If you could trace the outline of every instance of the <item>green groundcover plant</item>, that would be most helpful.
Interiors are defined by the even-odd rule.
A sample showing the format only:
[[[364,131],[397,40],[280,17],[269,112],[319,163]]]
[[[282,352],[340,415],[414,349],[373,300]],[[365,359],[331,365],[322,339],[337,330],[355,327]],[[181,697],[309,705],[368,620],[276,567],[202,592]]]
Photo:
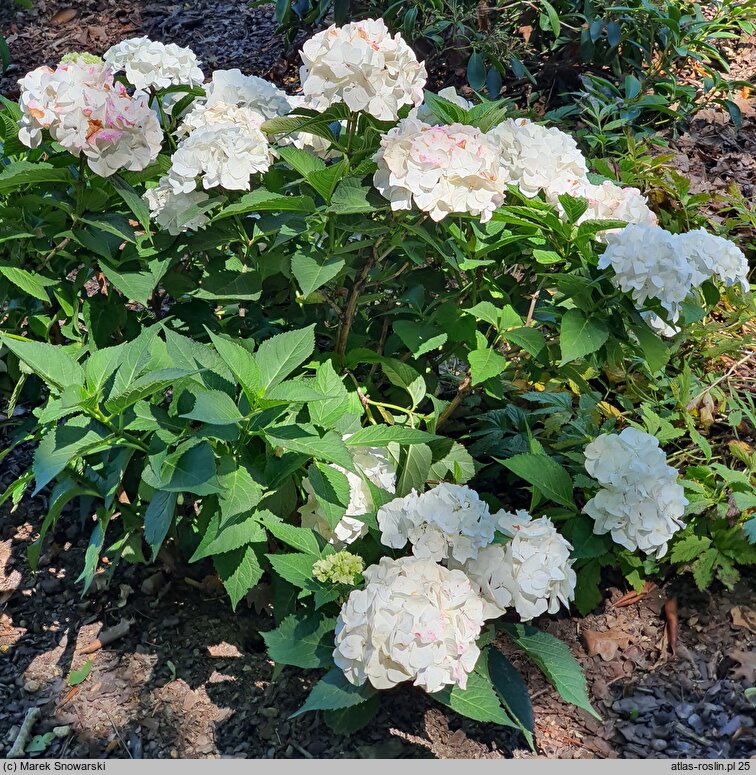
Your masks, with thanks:
[[[425,93],[426,70],[402,39],[377,19],[326,29],[303,46],[302,93],[290,96],[264,80],[232,70],[205,77],[192,51],[143,39],[123,41],[100,58],[78,53],[22,78],[19,104],[3,100],[0,211],[3,388],[12,420],[4,456],[20,443],[34,442],[33,464],[2,496],[14,504],[49,487],[48,512],[28,553],[35,567],[46,535],[74,503],[92,527],[80,580],[85,590],[108,563],[153,561],[168,540],[195,562],[212,561],[234,608],[265,578],[272,585],[275,626],[264,638],[275,663],[327,670],[298,713],[322,709],[332,727],[345,733],[371,719],[382,691],[408,680],[470,718],[515,726],[532,742],[533,714],[522,679],[494,643],[498,632],[528,653],[567,700],[593,713],[578,665],[565,646],[528,622],[571,605],[586,613],[600,602],[601,568],[618,570],[636,587],[665,567],[691,568],[699,585],[735,582],[739,565],[754,562],[752,458],[739,456],[746,469],[725,467],[686,407],[717,396],[691,374],[689,339],[721,314],[744,321],[751,314],[745,257],[733,243],[697,228],[678,235],[661,227],[640,191],[593,173],[570,135],[509,114],[503,102],[469,103],[453,92]],[[661,445],[691,464],[683,480]]]

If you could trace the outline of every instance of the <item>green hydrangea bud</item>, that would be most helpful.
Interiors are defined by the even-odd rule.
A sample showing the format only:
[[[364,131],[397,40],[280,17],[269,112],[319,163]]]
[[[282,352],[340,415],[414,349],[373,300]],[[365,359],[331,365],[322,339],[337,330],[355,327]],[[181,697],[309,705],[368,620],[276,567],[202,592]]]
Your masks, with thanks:
[[[96,55],[86,52],[69,52],[62,57],[60,64],[74,63],[85,64],[103,64],[103,59]]]
[[[341,551],[315,562],[313,566],[313,577],[324,583],[344,584],[351,585],[355,584],[355,576],[361,573],[364,568],[364,563],[362,558],[347,551]]]

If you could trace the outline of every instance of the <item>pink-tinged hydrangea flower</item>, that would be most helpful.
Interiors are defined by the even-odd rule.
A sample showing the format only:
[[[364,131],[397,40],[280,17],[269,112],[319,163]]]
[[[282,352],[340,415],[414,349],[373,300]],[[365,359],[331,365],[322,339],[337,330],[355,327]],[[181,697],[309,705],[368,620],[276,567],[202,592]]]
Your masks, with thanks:
[[[19,103],[22,113],[19,138],[27,147],[37,147],[42,139],[42,130],[48,130],[52,138],[74,155],[85,154],[91,169],[105,178],[120,169],[141,170],[153,161],[160,151],[163,135],[157,118],[149,106],[147,95],[138,91],[131,96],[123,85],[114,81],[112,71],[103,64],[77,58],[59,65],[56,69],[41,67],[29,73],[19,81],[21,92]]]
[[[672,324],[679,319],[681,305],[693,288],[694,272],[690,263],[672,234],[659,227],[642,224],[631,224],[623,229],[604,235],[608,246],[599,259],[598,266],[602,269],[610,267],[614,270],[614,284],[625,293],[630,293],[637,304],[642,307],[650,299],[657,299],[669,314]]]
[[[380,149],[374,157],[378,167],[374,177],[374,185],[383,196],[390,201],[393,210],[411,209],[413,205],[430,215],[433,220],[438,221],[453,213],[470,213],[484,222],[490,219],[493,212],[503,201],[508,180],[500,164],[496,147],[486,135],[474,127],[460,124],[445,126],[431,126],[408,117],[382,137]]]
[[[587,164],[573,137],[554,127],[545,127],[528,120],[520,118],[506,120],[492,129],[487,133],[490,139],[498,144],[501,158],[500,162],[506,170],[511,183],[517,186],[523,195],[534,198],[539,192],[544,192],[548,198],[555,199],[558,195],[573,192],[578,184],[587,182]]]
[[[229,190],[250,190],[250,178],[255,174],[267,171],[272,159],[272,152],[265,135],[259,128],[263,117],[255,110],[217,103],[212,106],[200,106],[188,115],[177,134],[186,135],[174,153],[168,175],[168,180],[175,193],[187,193],[197,188],[197,178],[201,178],[203,187],[207,189],[219,187]]]
[[[316,98],[328,105],[343,102],[353,111],[364,111],[381,120],[397,120],[399,108],[405,105],[419,106],[423,99],[423,90],[427,77],[425,66],[417,61],[415,54],[399,34],[391,35],[383,20],[366,19],[339,27],[334,25],[315,35],[304,43],[301,53],[303,64],[300,75],[304,95],[309,98]]]
[[[365,589],[353,591],[342,608],[336,627],[334,661],[352,684],[360,686],[368,682],[376,689],[388,689],[409,680],[431,693],[455,684],[464,689],[480,653],[476,643],[483,624],[483,601],[462,571],[448,569],[427,560],[412,558],[393,559],[383,556],[379,563],[364,570]]]
[[[159,90],[174,85],[199,86],[203,83],[204,77],[196,55],[189,49],[173,44],[164,44],[145,37],[138,37],[122,41],[108,49],[104,56],[105,63],[115,71],[124,71],[128,81],[139,90],[153,88]]]
[[[584,512],[595,520],[594,530],[596,534],[610,533],[615,542],[632,551],[639,550],[659,558],[666,554],[668,541],[684,524],[681,518],[688,503],[683,488],[678,482],[678,471],[667,464],[666,457],[656,438],[635,428],[626,428],[619,434],[603,434],[586,446],[585,453],[585,470],[602,485],[602,490],[584,506]]]
[[[205,104],[210,108],[218,103],[240,107],[250,108],[263,115],[266,120],[285,115],[290,112],[293,106],[284,92],[273,84],[259,77],[250,75],[244,75],[237,69],[217,70],[213,73],[211,81],[205,86],[206,96]]]
[[[146,191],[143,196],[150,210],[150,216],[159,226],[170,234],[177,235],[185,231],[196,231],[205,227],[209,220],[205,213],[204,206],[210,199],[209,195],[203,192],[194,191],[187,193],[174,193],[167,177],[162,177],[156,186]]]
[[[357,517],[373,511],[369,482],[387,492],[394,493],[396,485],[396,465],[383,448],[363,447],[348,447],[358,473],[350,472],[335,464],[331,464],[332,468],[346,476],[350,490],[349,502],[345,514],[332,530],[324,514],[320,503],[308,479],[303,480],[303,488],[308,494],[308,500],[299,510],[302,526],[314,529],[333,545],[342,546],[351,544],[367,532],[367,525]]]
[[[414,556],[440,562],[451,558],[461,563],[476,556],[481,548],[491,543],[494,537],[497,519],[476,492],[467,486],[443,483],[421,494],[413,491],[403,498],[397,498],[381,507],[377,514],[377,521],[382,532],[381,541],[385,546],[401,549],[410,541]]]
[[[496,618],[513,606],[521,619],[526,622],[545,613],[555,614],[561,605],[568,606],[575,594],[576,576],[570,556],[571,545],[556,529],[546,516],[533,520],[526,511],[516,513],[498,512],[498,529],[512,539],[506,544],[493,544],[482,549],[477,558],[468,560],[461,568],[479,588],[485,604],[485,618]]]
[[[718,278],[728,286],[738,283],[746,293],[749,289],[748,277],[749,267],[748,262],[743,252],[732,241],[707,232],[704,228],[673,236],[677,247],[686,257],[695,272],[693,282],[696,286],[709,279]]]

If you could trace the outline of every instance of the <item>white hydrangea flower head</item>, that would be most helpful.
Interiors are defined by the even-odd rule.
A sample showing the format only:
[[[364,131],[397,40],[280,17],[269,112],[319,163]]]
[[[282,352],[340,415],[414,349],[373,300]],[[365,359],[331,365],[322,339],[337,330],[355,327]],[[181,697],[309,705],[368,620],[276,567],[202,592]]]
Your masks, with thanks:
[[[586,161],[573,137],[554,127],[545,127],[523,118],[505,120],[487,133],[498,144],[501,156],[501,163],[507,171],[510,182],[517,186],[523,195],[532,198],[542,191],[551,199],[556,199],[557,195],[573,192],[578,184],[588,182]]]
[[[213,74],[210,83],[205,86],[206,96],[205,104],[210,107],[218,103],[250,108],[263,115],[266,120],[285,115],[293,108],[286,93],[267,80],[251,75],[244,75],[237,68],[228,70],[216,70]]]
[[[29,147],[37,147],[42,139],[42,130],[47,129],[55,140],[73,155],[85,154],[90,168],[97,174],[107,178],[121,168],[136,171],[146,168],[157,156],[161,148],[163,136],[157,117],[149,107],[147,94],[138,91],[130,96],[123,84],[114,81],[113,73],[106,65],[78,57],[54,68],[40,67],[19,80],[21,92],[19,103],[22,113],[18,138]]]
[[[687,257],[695,273],[693,284],[697,286],[706,280],[716,277],[728,286],[739,283],[745,293],[749,291],[748,277],[749,267],[745,254],[731,241],[708,232],[702,228],[673,236],[679,250]]]
[[[146,90],[152,88],[159,90],[174,85],[198,86],[203,83],[204,77],[196,55],[190,49],[173,44],[164,44],[142,36],[125,40],[111,47],[104,55],[105,62],[115,71],[124,71],[128,81],[139,90]]]
[[[381,542],[388,547],[401,549],[410,541],[414,556],[439,562],[453,559],[460,563],[477,556],[480,549],[493,541],[497,520],[487,505],[473,489],[463,485],[442,483],[420,495],[414,490],[402,498],[397,498],[381,507],[377,514],[377,520],[382,533]]]
[[[265,120],[264,115],[252,108],[235,106],[237,105],[216,102],[212,105],[202,104],[196,105],[183,119],[175,133],[178,138],[186,137],[194,130],[208,127],[231,124],[238,127],[252,135],[256,135],[260,130],[260,126]]]
[[[410,111],[408,117],[416,119],[429,125],[437,125],[445,123],[437,117],[424,102]],[[458,94],[455,86],[449,86],[439,91],[437,96],[441,97],[463,109],[468,110],[473,107],[473,104],[465,98]]]
[[[383,557],[379,563],[364,570],[365,589],[353,591],[342,608],[336,624],[334,661],[352,684],[360,686],[368,682],[376,689],[388,689],[409,680],[431,693],[455,684],[464,689],[480,654],[476,642],[484,622],[482,600],[468,578],[459,570],[450,570],[427,560],[415,558],[394,559]]]
[[[396,465],[384,448],[366,447],[348,447],[358,473],[353,473],[333,463],[329,466],[346,476],[349,484],[350,496],[345,514],[332,531],[308,479],[303,480],[303,488],[308,494],[308,500],[299,510],[302,526],[313,529],[325,538],[329,543],[338,547],[349,545],[367,533],[367,527],[363,521],[356,518],[373,510],[372,500],[368,482],[393,494],[396,487]]]
[[[195,191],[184,193],[174,193],[166,175],[159,180],[158,185],[146,191],[143,196],[150,210],[150,217],[163,229],[173,236],[186,231],[196,231],[205,227],[210,220],[204,211],[196,212],[194,208],[200,208],[210,200],[209,195],[203,192]]]
[[[423,102],[423,91],[427,78],[425,66],[421,63],[399,33],[392,36],[382,19],[367,19],[338,27],[334,25],[318,33],[305,42],[300,53],[304,65],[299,70],[304,96],[323,100],[328,105],[343,102],[354,112],[364,111],[381,120],[397,120],[399,108],[405,105],[418,106]]]
[[[639,550],[659,558],[666,553],[669,540],[684,524],[681,518],[688,503],[683,488],[678,482],[678,471],[667,464],[666,457],[656,438],[635,428],[626,428],[619,434],[603,434],[586,446],[585,453],[585,470],[602,485],[602,489],[585,505],[584,512],[594,519],[594,534],[610,533],[615,542],[632,551]]]
[[[614,282],[621,291],[629,293],[639,306],[644,306],[648,299],[658,299],[673,323],[679,319],[680,306],[692,289],[694,280],[694,270],[673,235],[660,227],[643,224],[631,224],[623,229],[604,235],[608,246],[597,262],[600,269],[611,267],[614,272]]]
[[[392,210],[411,209],[413,205],[425,212],[436,222],[450,214],[467,212],[480,218],[481,222],[489,221],[493,212],[503,201],[508,180],[500,164],[495,147],[487,136],[475,127],[465,125],[433,126],[409,118],[402,121],[381,138],[381,147],[374,157],[378,167],[374,177],[374,185],[383,196],[390,201]]]
[[[272,160],[272,151],[265,135],[260,128],[262,116],[256,110],[218,103],[210,107],[199,108],[191,112],[182,126],[180,134],[190,133],[179,144],[173,156],[168,179],[175,193],[188,193],[197,187],[196,179],[201,176],[204,189],[219,187],[229,190],[250,190],[250,178],[255,174],[267,171]]]
[[[461,568],[478,587],[485,602],[484,613],[486,619],[497,618],[513,606],[523,622],[528,621],[547,612],[553,614],[559,610],[560,604],[567,606],[574,599],[576,576],[570,556],[571,546],[546,517],[533,520],[527,512],[521,510],[515,513],[498,512],[499,529],[512,540],[506,544],[492,544],[481,549],[477,557],[464,563]]]

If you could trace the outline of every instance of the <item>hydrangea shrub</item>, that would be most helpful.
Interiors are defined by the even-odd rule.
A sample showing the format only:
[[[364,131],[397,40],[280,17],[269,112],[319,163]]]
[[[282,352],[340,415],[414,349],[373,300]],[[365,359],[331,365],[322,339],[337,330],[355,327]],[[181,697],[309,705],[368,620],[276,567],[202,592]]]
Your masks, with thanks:
[[[730,304],[743,303],[748,265],[736,245],[702,230],[676,235],[662,228],[640,191],[596,176],[570,135],[509,112],[505,103],[472,104],[452,92],[424,93],[426,72],[409,47],[378,19],[325,29],[302,47],[301,95],[232,69],[204,76],[193,52],[140,38],[116,44],[103,59],[80,54],[21,78],[20,102],[3,101],[0,185],[2,340],[9,414],[26,405],[6,451],[28,440],[35,444],[33,464],[3,495],[17,506],[25,492],[51,487],[48,511],[28,555],[34,566],[46,535],[73,501],[93,520],[82,580],[85,586],[119,561],[154,561],[165,541],[173,541],[194,562],[211,560],[235,608],[264,577],[273,587],[275,628],[264,635],[275,663],[329,670],[299,711],[322,710],[333,727],[346,731],[376,712],[377,692],[410,681],[453,709],[481,721],[515,725],[532,741],[532,714],[522,713],[521,680],[493,642],[502,633],[530,655],[568,700],[592,712],[578,666],[564,645],[527,623],[541,615],[596,606],[601,567],[617,566],[637,585],[672,548],[672,562],[705,562],[711,575],[755,559],[740,523],[718,545],[686,521],[687,497],[659,442],[675,438],[648,408],[613,411],[602,397],[602,380],[618,372],[647,382],[662,374],[690,325],[715,308],[723,293]]]

